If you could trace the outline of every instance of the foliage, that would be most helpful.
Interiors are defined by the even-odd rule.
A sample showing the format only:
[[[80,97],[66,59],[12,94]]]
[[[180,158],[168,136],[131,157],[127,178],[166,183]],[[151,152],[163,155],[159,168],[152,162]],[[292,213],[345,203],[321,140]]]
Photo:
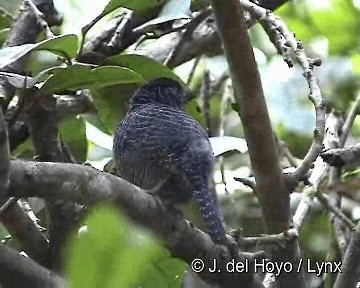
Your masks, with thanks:
[[[149,232],[135,228],[127,221],[125,217],[119,214],[118,210],[111,206],[101,206],[99,207],[94,207],[88,218],[86,219],[79,235],[70,241],[69,246],[69,252],[67,268],[69,277],[69,287],[129,287],[133,286],[160,287],[181,287],[182,276],[185,267],[185,263],[179,260],[172,258],[167,251],[156,242],[158,242]]]
[[[32,60],[25,70],[25,74],[1,72],[10,84],[19,90],[18,99],[25,88],[37,87],[44,94],[49,93],[75,95],[80,90],[89,90],[97,111],[89,115],[72,116],[61,120],[59,127],[60,138],[79,163],[89,162],[101,170],[111,154],[111,148],[105,138],[109,137],[126,113],[130,96],[140,85],[155,77],[168,77],[183,83],[188,82],[195,60],[191,60],[173,69],[145,55],[138,55],[137,47],[129,47],[125,50],[96,64],[79,62],[75,59],[83,49],[90,32],[101,32],[101,21],[108,23],[129,8],[147,20],[135,29],[150,34],[172,25],[175,20],[180,20],[182,24],[191,21],[190,13],[206,7],[206,1],[160,0],[110,0],[104,7],[95,19],[83,27],[80,35],[66,27],[59,36],[34,43],[0,49],[0,68],[4,68],[22,58],[31,54]],[[173,259],[153,236],[131,223],[111,207],[95,207],[85,222],[88,231],[80,234],[71,241],[67,269],[73,287],[128,287],[133,285],[148,287],[180,287],[186,265],[181,261]],[[209,118],[212,125],[209,134],[219,136],[222,129],[227,137],[216,137],[211,140],[216,156],[221,155],[225,179],[221,178],[220,167],[215,172],[216,191],[223,192],[225,186],[233,195],[222,200],[227,223],[242,224],[245,232],[264,233],[258,203],[233,177],[253,177],[240,123],[237,113],[241,107],[233,102],[231,93],[226,94],[226,82],[222,81],[229,71],[223,56],[203,55],[189,84],[194,93],[193,98],[186,106],[186,110],[205,127]],[[315,69],[328,105],[344,114],[349,108],[360,90],[360,40],[357,33],[360,22],[360,10],[356,1],[340,0],[323,1],[291,1],[279,9],[277,13],[304,44],[310,57],[323,59],[323,66]],[[275,134],[288,144],[291,152],[297,157],[304,157],[313,136],[314,120],[313,109],[306,100],[308,89],[299,67],[288,68],[259,27],[254,27],[250,31]],[[324,261],[331,246],[326,216],[316,211],[301,237],[303,253]],[[4,43],[14,18],[10,13],[0,10],[0,43]],[[31,141],[26,140],[12,151],[13,156],[30,159],[36,156]],[[201,87],[204,71],[209,71],[212,85],[210,111],[206,108],[204,96]],[[75,1],[63,1],[65,18],[75,11]],[[360,121],[356,121],[353,130],[353,142],[359,142]],[[343,174],[342,182],[359,175],[359,169]],[[139,51],[145,50],[157,40],[151,39],[139,44]],[[81,24],[87,16],[85,11],[76,16]],[[0,7],[6,4],[6,9],[11,9],[11,1],[0,1]],[[91,137],[88,132],[89,122],[96,128]],[[85,1],[89,10],[94,9],[92,1]],[[4,229],[0,229],[1,237],[6,234]],[[360,189],[351,187],[354,194]]]

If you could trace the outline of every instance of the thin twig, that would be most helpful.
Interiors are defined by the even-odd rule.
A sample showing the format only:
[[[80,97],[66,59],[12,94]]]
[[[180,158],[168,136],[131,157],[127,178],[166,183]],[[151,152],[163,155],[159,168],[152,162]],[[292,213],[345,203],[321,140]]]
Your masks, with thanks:
[[[0,216],[4,214],[2,213],[5,213],[8,209],[9,208],[17,202],[18,198],[14,197],[10,197],[0,208]]]
[[[323,161],[321,157],[319,156],[314,163],[314,167],[308,181],[309,185],[306,186],[303,191],[303,196],[293,217],[293,222],[295,226],[298,230],[301,229],[303,223],[305,218],[308,214],[310,210],[313,203],[313,198],[318,194],[319,187],[327,173],[329,168],[329,165]],[[327,149],[332,147],[336,147],[339,138],[338,137],[339,127],[338,116],[334,113],[330,113],[326,118],[326,134],[324,138],[324,145]]]
[[[210,7],[208,7],[200,12],[194,18],[191,22],[187,24],[185,30],[182,35],[178,42],[173,48],[167,58],[164,62],[164,65],[171,67],[172,67],[173,63],[182,47],[189,39],[191,39],[193,33],[198,26],[210,15],[212,11]]]
[[[188,77],[187,82],[186,81],[187,86],[189,86],[192,80],[195,73],[197,67],[201,59],[201,56],[199,56],[195,58],[194,62]]]
[[[359,93],[348,115],[342,128],[342,135],[340,136],[339,147],[344,147],[345,143],[350,131],[354,121],[356,117],[359,113],[360,107],[360,93]]]
[[[123,37],[125,30],[126,26],[135,14],[134,15],[135,12],[131,10],[130,10],[126,12],[121,21],[117,27],[112,38],[110,40],[107,45],[109,49],[113,50],[115,48],[121,46],[121,40]]]
[[[355,225],[345,214],[343,214],[341,210],[335,206],[330,203],[329,199],[326,194],[321,193],[317,193],[316,195],[319,200],[325,207],[342,221],[350,230],[354,230],[356,226]]]
[[[321,93],[318,81],[313,72],[313,67],[320,64],[318,60],[309,60],[304,50],[302,43],[296,39],[293,33],[287,28],[285,24],[276,17],[271,11],[261,7],[247,0],[240,0],[241,5],[257,19],[263,27],[278,50],[283,56],[290,67],[292,63],[289,53],[289,47],[294,51],[296,59],[302,68],[310,89],[310,93],[309,97],[315,106],[316,114],[316,128],[315,128],[313,141],[309,150],[301,164],[297,168],[292,176],[299,181],[302,179],[309,170],[322,149],[322,142],[324,137],[325,117],[325,103]]]

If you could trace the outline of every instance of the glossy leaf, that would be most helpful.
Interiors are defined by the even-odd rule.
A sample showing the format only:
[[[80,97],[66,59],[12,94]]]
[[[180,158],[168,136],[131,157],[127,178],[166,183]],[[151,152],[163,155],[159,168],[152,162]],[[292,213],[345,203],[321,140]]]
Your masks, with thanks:
[[[138,12],[146,11],[147,10],[161,5],[165,3],[166,3],[167,0],[149,0],[145,1],[141,0],[110,0],[109,2],[101,13],[92,21],[87,25],[82,28],[82,33],[84,37],[88,31],[101,19],[108,14],[121,7],[127,8]]]
[[[88,145],[86,136],[85,123],[84,119],[81,117],[71,117],[60,122],[59,131],[61,136],[61,140],[65,143],[75,158],[79,163],[83,163],[87,158],[87,151]]]
[[[157,77],[166,77],[177,81],[182,83],[182,81],[171,69],[159,62],[145,56],[133,54],[127,54],[123,55],[117,55],[109,58],[104,62],[110,65],[116,65],[128,68],[135,72],[139,74],[146,80],[150,80]]]
[[[62,35],[33,44],[25,44],[17,46],[7,47],[0,50],[0,69],[5,67],[11,64],[30,52],[38,50],[45,50],[53,53],[70,59],[76,55],[78,42],[77,44],[77,36],[72,34],[68,34],[66,35]]]
[[[72,243],[70,247],[70,256],[67,267],[70,287],[85,287],[89,288],[106,287],[137,287],[144,283],[148,284],[150,274],[158,273],[153,267],[161,260],[169,265],[170,256],[162,257],[164,249],[157,244],[148,232],[143,232],[130,226],[127,220],[122,216],[118,212],[115,208],[109,207],[96,207],[86,222],[86,228]],[[157,279],[165,278],[160,273]],[[173,287],[169,282],[167,287]]]
[[[98,111],[98,114],[102,123],[103,123],[107,130],[103,131],[109,134],[113,133],[117,125],[123,118],[128,109],[128,105],[130,98],[133,93],[140,85],[140,83],[127,83],[129,84],[124,84],[108,87],[93,89],[91,89],[91,94]]]
[[[133,30],[135,31],[139,31],[139,30],[143,31],[145,30],[146,31],[150,29],[158,24],[163,23],[174,20],[181,19],[190,19],[190,9],[191,1],[189,0],[169,0],[163,7],[159,14],[156,18],[152,19]]]
[[[66,91],[75,91],[81,89],[100,88],[119,84],[136,83],[141,83],[145,81],[140,75],[129,69],[115,66],[101,66],[93,69],[87,65],[74,65],[61,69],[55,70],[54,75],[49,78],[44,84],[41,89],[46,93],[60,93]]]
[[[102,14],[106,15],[107,14],[111,12],[120,7],[122,7],[130,9],[136,11],[142,11],[155,7],[159,6],[165,3],[166,3],[167,0],[149,0],[145,1],[141,0],[111,0],[105,8]]]

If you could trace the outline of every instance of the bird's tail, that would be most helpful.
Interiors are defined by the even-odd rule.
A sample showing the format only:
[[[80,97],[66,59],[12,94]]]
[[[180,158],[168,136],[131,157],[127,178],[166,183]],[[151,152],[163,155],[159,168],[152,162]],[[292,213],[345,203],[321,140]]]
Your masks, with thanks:
[[[211,191],[207,188],[202,187],[202,188],[195,189],[194,193],[194,197],[199,207],[200,213],[209,230],[209,234],[212,239],[216,242],[218,242],[226,238],[226,235],[223,221],[222,220],[219,207],[217,203],[214,200],[211,194]]]

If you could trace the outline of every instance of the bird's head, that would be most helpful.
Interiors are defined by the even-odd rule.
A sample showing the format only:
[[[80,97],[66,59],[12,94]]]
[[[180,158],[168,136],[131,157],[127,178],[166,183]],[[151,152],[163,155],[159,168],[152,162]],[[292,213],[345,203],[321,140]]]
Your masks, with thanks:
[[[185,102],[189,97],[190,91],[186,88],[176,81],[168,78],[155,78],[139,88],[134,94],[131,101],[131,109],[141,105],[148,104],[156,103],[164,105],[168,105],[172,107],[183,108]]]

